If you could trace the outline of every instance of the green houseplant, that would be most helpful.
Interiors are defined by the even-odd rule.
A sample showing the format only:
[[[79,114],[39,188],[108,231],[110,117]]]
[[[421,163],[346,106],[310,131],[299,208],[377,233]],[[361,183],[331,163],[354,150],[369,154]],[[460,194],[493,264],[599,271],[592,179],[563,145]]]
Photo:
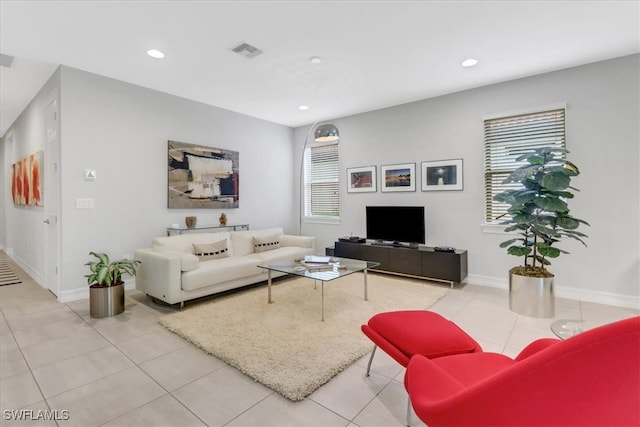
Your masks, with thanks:
[[[136,267],[141,261],[124,259],[116,261],[110,261],[109,256],[104,253],[92,252],[88,253],[97,259],[87,262],[85,265],[89,266],[90,274],[85,275],[90,287],[90,316],[95,318],[111,316],[119,314],[124,311],[124,283],[121,277],[126,274],[133,276],[136,274]]]
[[[512,310],[525,314],[540,317],[552,317],[554,309],[553,304],[553,275],[546,267],[551,264],[550,260],[568,252],[554,246],[564,238],[574,239],[586,246],[584,240],[587,236],[577,230],[581,224],[588,225],[587,221],[571,216],[567,200],[574,198],[574,191],[579,191],[570,185],[572,178],[578,176],[580,172],[576,165],[561,157],[569,151],[564,149],[543,147],[524,154],[516,160],[527,162],[511,173],[503,182],[504,184],[515,183],[521,184],[521,188],[510,189],[496,195],[493,200],[509,205],[506,215],[509,217],[499,224],[506,225],[505,232],[516,232],[519,236],[502,242],[499,247],[506,248],[508,254],[523,258],[523,265],[510,269],[510,305]],[[539,305],[530,299],[536,296],[546,295]],[[533,280],[520,279],[522,276]]]

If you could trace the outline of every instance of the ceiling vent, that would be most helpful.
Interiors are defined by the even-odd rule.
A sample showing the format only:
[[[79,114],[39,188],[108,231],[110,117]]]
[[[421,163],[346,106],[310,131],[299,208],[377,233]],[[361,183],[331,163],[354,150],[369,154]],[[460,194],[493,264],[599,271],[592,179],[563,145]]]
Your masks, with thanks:
[[[12,64],[14,60],[14,57],[9,55],[1,54],[0,55],[0,66],[7,67],[7,68],[11,67]]]
[[[259,55],[263,53],[261,50],[247,43],[243,43],[231,49],[240,55],[250,59],[254,58]]]

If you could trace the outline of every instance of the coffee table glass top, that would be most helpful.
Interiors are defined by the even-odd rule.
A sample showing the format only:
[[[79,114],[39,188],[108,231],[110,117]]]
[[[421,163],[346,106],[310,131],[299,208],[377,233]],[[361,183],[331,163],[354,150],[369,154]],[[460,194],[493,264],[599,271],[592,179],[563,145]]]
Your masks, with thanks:
[[[379,265],[379,263],[367,261],[363,261],[336,257],[332,257],[329,265],[323,270],[316,270],[305,267],[302,263],[291,262],[291,263],[272,264],[258,265],[258,267],[270,270],[313,279],[323,281],[329,281],[358,272],[373,268]]]
[[[559,319],[561,320],[554,321],[551,325],[551,330],[558,338],[562,339],[566,339],[590,329],[600,326],[597,322],[585,320],[575,319]]]

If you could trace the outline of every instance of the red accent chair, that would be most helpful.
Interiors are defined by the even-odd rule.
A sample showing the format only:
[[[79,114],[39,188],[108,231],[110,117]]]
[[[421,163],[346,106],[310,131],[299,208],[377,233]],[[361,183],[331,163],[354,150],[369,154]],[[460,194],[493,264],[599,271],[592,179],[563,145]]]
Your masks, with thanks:
[[[640,315],[593,329],[562,341],[547,338],[532,342],[514,360],[502,354],[482,352],[429,359],[420,355],[413,356],[405,372],[405,385],[416,415],[430,427],[447,426],[581,426],[602,425],[622,427],[640,425]]]
[[[424,310],[410,310],[406,311],[395,311],[376,314],[366,324],[361,326],[361,331],[375,343],[368,364],[366,373],[368,377],[377,346],[379,347],[405,368],[413,355],[418,354],[433,358],[462,353],[482,352],[482,349],[478,343],[454,323],[436,313]]]

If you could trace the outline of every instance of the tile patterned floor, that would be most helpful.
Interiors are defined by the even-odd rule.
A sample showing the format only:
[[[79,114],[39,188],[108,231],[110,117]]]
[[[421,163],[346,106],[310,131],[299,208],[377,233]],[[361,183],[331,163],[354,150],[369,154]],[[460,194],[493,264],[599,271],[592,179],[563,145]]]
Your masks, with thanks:
[[[364,376],[368,355],[300,402],[291,402],[213,357],[207,355],[159,325],[158,318],[169,310],[148,302],[144,296],[135,291],[127,293],[126,311],[119,316],[103,319],[89,318],[87,300],[64,304],[57,303],[53,295],[38,285],[13,264],[23,284],[0,287],[0,411],[0,426],[31,425],[31,422],[6,420],[5,410],[44,410],[68,411],[69,420],[59,422],[40,420],[32,424],[47,426],[330,426],[404,426],[407,400],[402,382],[404,370],[383,352],[376,353],[370,378]],[[557,318],[587,318],[602,324],[640,314],[635,310],[562,299],[557,300],[555,319],[538,319],[521,316],[508,310],[507,291],[471,285],[465,285],[451,291],[433,306],[433,310],[453,320],[478,340],[485,350],[500,352],[513,356],[525,345],[536,338],[553,336],[548,326]],[[414,417],[414,425],[422,424]]]

